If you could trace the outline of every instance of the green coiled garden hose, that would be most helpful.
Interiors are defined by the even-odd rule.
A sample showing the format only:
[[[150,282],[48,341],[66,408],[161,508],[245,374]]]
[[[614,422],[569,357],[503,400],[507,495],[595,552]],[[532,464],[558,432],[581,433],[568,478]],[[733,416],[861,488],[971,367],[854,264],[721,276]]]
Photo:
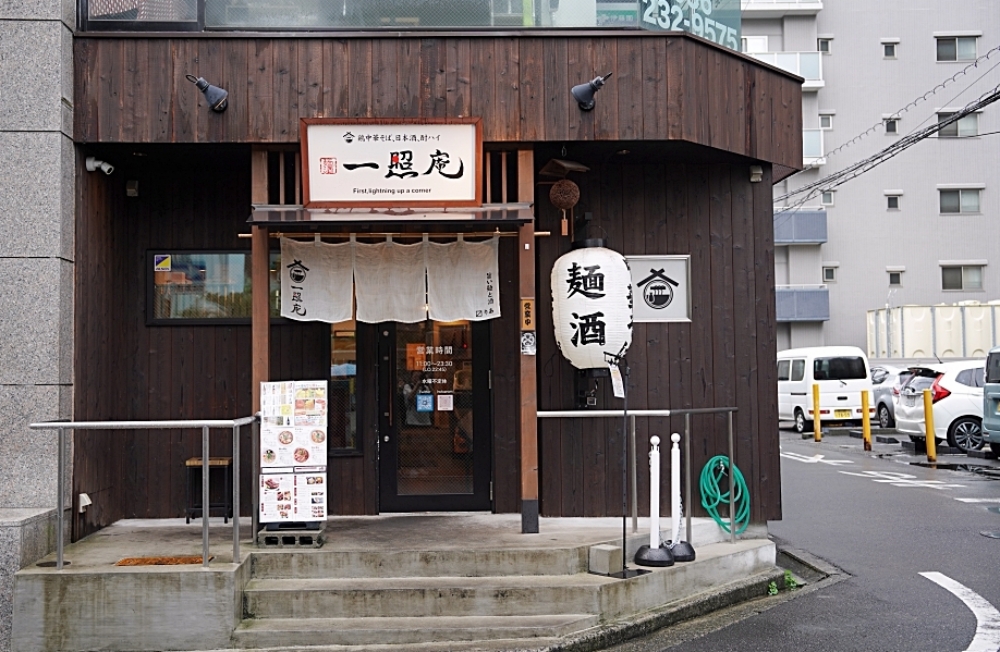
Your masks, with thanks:
[[[719,526],[726,532],[730,532],[730,523],[735,523],[737,527],[736,533],[741,534],[749,525],[750,501],[749,491],[742,474],[738,468],[733,466],[731,475],[728,473],[729,461],[726,456],[719,455],[712,458],[705,465],[700,476],[700,489],[702,500],[702,505]],[[733,501],[735,516],[728,521],[721,519],[718,510],[720,505],[725,505],[728,510],[730,499],[729,491],[723,492],[720,487],[720,482],[726,475],[730,475],[730,490],[734,491],[733,496]]]

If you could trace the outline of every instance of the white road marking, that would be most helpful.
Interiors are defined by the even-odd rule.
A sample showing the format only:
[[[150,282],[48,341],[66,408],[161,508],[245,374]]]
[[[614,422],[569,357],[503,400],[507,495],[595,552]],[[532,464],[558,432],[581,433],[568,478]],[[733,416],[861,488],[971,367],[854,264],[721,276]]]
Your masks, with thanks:
[[[950,578],[938,572],[921,572],[920,575],[944,588],[960,599],[975,615],[977,622],[976,634],[970,644],[964,652],[996,652],[1000,647],[1000,612],[992,604],[970,589]]]
[[[965,503],[1000,503],[1000,498],[955,498],[955,500]]]
[[[961,487],[965,487],[965,485],[950,483],[934,480],[917,480],[915,475],[896,472],[892,472],[866,471],[860,472],[838,471],[841,473],[854,476],[871,479],[875,482],[882,483],[888,483],[893,486],[902,487],[921,487],[939,489],[945,489]]]
[[[853,462],[849,460],[827,460],[823,454],[816,454],[812,456],[807,456],[802,454],[791,452],[781,452],[779,456],[810,464],[821,463],[836,466],[846,464],[853,464]]]

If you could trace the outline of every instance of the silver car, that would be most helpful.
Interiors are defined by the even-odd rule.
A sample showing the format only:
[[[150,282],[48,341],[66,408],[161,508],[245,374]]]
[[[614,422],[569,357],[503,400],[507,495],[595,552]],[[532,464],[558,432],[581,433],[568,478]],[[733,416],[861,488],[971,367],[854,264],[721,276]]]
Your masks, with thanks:
[[[900,389],[913,373],[909,369],[886,365],[874,366],[871,371],[873,390],[874,407],[876,414],[876,419],[880,428],[886,429],[895,427],[895,406],[898,400]]]

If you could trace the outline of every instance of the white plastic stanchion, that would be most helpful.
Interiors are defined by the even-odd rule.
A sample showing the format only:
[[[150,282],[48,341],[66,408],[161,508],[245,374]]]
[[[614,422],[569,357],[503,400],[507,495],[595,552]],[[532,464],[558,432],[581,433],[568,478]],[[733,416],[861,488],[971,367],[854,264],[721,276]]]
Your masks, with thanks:
[[[689,542],[680,540],[680,531],[682,507],[681,486],[681,453],[679,443],[682,437],[677,433],[672,433],[671,438],[672,443],[671,452],[671,503],[672,535],[668,545],[675,560],[680,562],[691,561],[695,560],[695,551]]]
[[[635,563],[644,566],[664,567],[674,565],[674,559],[670,549],[666,546],[661,545],[659,526],[659,520],[660,502],[659,498],[660,476],[660,457],[659,448],[660,438],[654,435],[650,438],[651,450],[649,454],[650,464],[650,537],[648,545],[642,545],[635,554]]]

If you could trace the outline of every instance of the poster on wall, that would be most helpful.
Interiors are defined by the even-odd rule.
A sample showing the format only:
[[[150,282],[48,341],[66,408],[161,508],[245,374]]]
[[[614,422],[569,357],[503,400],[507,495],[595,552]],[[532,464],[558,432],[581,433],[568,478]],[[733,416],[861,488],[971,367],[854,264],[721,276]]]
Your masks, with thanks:
[[[690,255],[630,255],[625,257],[628,261],[634,292],[633,319],[635,323],[658,322],[684,322],[691,321],[691,300]]]
[[[324,520],[326,516],[327,411],[328,407],[327,381],[307,381],[265,382],[261,384],[260,472],[260,523],[312,521]]]

